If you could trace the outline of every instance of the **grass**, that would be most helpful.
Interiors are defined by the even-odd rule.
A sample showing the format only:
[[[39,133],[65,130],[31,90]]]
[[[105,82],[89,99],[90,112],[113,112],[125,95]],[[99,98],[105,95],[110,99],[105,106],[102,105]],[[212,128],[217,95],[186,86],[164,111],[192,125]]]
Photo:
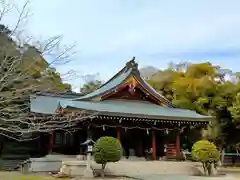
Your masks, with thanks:
[[[23,174],[19,172],[6,172],[0,171],[0,180],[59,180],[58,178],[50,177],[45,175],[35,174],[31,175],[29,174]],[[63,178],[61,178],[64,180],[67,180]]]

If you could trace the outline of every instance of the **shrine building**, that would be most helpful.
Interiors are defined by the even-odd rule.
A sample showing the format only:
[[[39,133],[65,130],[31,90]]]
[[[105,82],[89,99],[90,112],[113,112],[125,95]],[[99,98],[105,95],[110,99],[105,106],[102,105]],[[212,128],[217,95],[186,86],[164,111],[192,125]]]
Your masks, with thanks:
[[[65,154],[78,154],[81,149],[80,144],[90,137],[95,141],[102,136],[112,136],[119,139],[123,147],[125,156],[136,156],[140,157],[144,156],[145,150],[152,149],[152,158],[155,160],[162,156],[176,156],[180,154],[181,142],[181,136],[180,132],[183,127],[190,128],[195,125],[203,127],[210,122],[213,117],[201,115],[193,111],[179,108],[152,88],[140,75],[137,62],[134,59],[126,63],[122,69],[100,87],[94,91],[88,94],[82,95],[67,96],[39,94],[31,98],[31,112],[43,115],[51,115],[60,112],[65,113],[69,113],[76,119],[70,128],[71,132],[59,129],[54,130],[48,137],[45,145],[48,152],[53,152]],[[83,113],[87,118],[81,118]]]

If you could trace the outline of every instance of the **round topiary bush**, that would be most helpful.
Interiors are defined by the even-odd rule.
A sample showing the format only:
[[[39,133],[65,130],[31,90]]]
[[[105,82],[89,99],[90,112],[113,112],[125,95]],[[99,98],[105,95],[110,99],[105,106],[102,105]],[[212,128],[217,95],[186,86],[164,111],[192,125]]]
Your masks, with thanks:
[[[102,164],[102,172],[104,171],[105,167],[108,162],[116,162],[120,160],[122,156],[122,148],[121,144],[119,140],[113,137],[107,136],[105,136],[98,139],[93,148],[93,151],[95,162],[99,164]],[[103,176],[103,173],[102,174]]]
[[[192,154],[193,159],[202,163],[204,171],[206,174],[211,175],[213,170],[212,169],[213,165],[217,163],[219,161],[220,155],[215,145],[207,140],[202,140],[198,141],[193,145],[191,154]]]

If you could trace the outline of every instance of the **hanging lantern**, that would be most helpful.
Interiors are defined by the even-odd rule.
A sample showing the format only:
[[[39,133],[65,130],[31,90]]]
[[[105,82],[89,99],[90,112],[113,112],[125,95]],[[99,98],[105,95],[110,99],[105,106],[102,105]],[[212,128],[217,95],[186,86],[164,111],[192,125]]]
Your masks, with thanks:
[[[156,125],[156,121],[154,121],[154,125]]]
[[[105,131],[105,125],[103,125],[103,131]]]
[[[149,131],[147,127],[147,135],[149,135]]]
[[[125,128],[125,132],[127,132],[127,128],[125,126],[124,130]]]
[[[168,128],[165,129],[165,134],[169,134]]]
[[[119,122],[120,124],[122,121],[122,119],[120,119]]]

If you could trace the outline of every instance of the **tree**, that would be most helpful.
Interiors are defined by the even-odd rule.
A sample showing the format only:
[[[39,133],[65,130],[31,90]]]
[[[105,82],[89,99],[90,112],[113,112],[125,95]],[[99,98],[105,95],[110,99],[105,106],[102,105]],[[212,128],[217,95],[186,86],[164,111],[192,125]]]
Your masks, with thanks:
[[[0,25],[0,107],[0,134],[7,137],[20,141],[32,139],[31,135],[38,134],[38,132],[51,132],[56,129],[66,129],[73,126],[77,123],[73,116],[71,119],[61,115],[62,118],[59,122],[58,115],[29,118],[29,97],[39,91],[47,90],[60,91],[65,91],[66,87],[69,91],[70,86],[63,83],[60,74],[55,70],[56,65],[65,65],[71,58],[73,46],[66,47],[62,50],[60,47],[60,43],[61,37],[57,36],[44,41],[35,41],[32,39],[21,38],[18,28],[21,20],[27,17],[26,8],[28,4],[26,3],[21,10],[17,9],[19,16],[16,26],[10,30],[4,24]],[[6,4],[4,0],[0,5],[1,5],[0,21],[4,17],[6,12],[14,11],[16,6],[11,4]],[[85,118],[90,117],[88,116],[79,115],[78,121]],[[46,62],[45,57],[49,59]]]
[[[95,162],[102,165],[102,169],[101,176],[104,176],[104,170],[108,162],[116,162],[120,160],[122,155],[122,148],[121,144],[119,140],[113,137],[106,136],[98,139],[94,146],[93,150]]]
[[[219,160],[220,155],[215,145],[212,143],[206,140],[200,140],[193,145],[192,150],[192,157],[197,161],[201,162],[204,170],[205,174],[210,176],[213,175],[213,165],[217,163]]]
[[[82,88],[80,88],[80,92],[84,93],[85,94],[92,92],[97,89],[102,85],[102,81],[97,80],[94,80],[90,81],[88,83],[84,84]]]
[[[234,123],[239,124],[240,122],[240,93],[238,93],[236,97],[236,99],[233,103],[233,106],[229,108],[230,111],[232,115]]]

